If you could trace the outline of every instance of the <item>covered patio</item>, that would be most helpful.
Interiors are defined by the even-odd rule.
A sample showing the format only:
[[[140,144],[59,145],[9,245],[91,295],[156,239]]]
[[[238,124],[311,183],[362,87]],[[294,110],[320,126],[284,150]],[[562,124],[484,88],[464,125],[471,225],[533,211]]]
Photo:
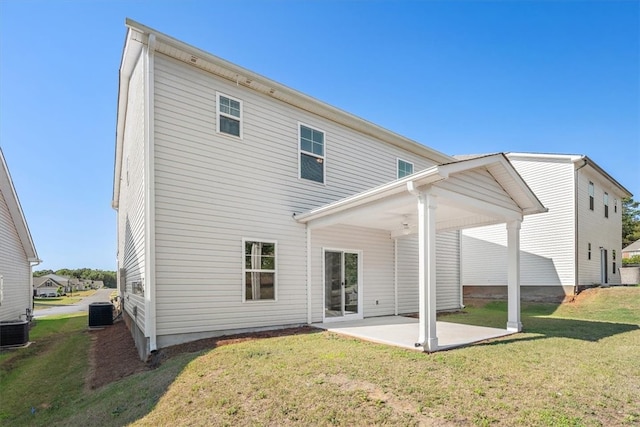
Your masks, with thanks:
[[[371,335],[372,340],[377,341],[376,336],[386,336],[386,331],[392,331],[398,339],[390,342],[403,342],[403,347],[417,348],[431,352],[521,331],[520,312],[520,227],[524,216],[547,211],[503,154],[495,154],[432,167],[389,183],[301,214],[293,215],[297,221],[306,225],[309,249],[313,238],[313,231],[336,225],[359,227],[387,231],[392,239],[417,233],[419,250],[418,261],[419,319],[398,317],[366,318],[358,320],[347,320],[327,327]],[[508,261],[505,267],[508,272],[508,321],[505,330],[485,330],[476,335],[470,331],[459,333],[457,328],[436,320],[436,233],[499,223],[505,223],[508,233]],[[309,257],[307,282],[313,287]],[[311,303],[308,307],[308,323],[312,324]]]
[[[417,346],[415,340],[419,333],[419,319],[402,316],[383,316],[350,321],[312,324],[312,326],[332,332],[373,342],[414,350],[423,351],[422,346]],[[437,321],[438,341],[438,351],[447,350],[513,334],[514,332],[502,329]]]

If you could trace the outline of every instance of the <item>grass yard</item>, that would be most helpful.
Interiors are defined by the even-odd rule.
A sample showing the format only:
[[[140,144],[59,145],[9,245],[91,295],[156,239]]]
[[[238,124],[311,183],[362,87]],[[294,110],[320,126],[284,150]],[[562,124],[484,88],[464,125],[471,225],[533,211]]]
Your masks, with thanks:
[[[35,425],[204,425],[478,425],[603,426],[640,424],[640,287],[620,287],[585,291],[576,302],[562,305],[522,304],[525,332],[474,346],[429,355],[320,332],[255,340],[172,357],[154,370],[136,374],[93,391],[85,389],[83,379],[89,369],[85,361],[90,342],[86,329],[86,316],[63,319],[39,320],[32,332],[33,345],[25,350],[0,353],[0,425]],[[462,313],[443,316],[441,320],[504,327],[506,320],[505,303],[472,304]]]
[[[94,294],[97,290],[87,290],[83,291],[77,291],[72,294],[70,293],[65,296],[58,297],[38,298],[34,298],[34,308],[35,310],[52,307],[53,306],[67,305],[71,305],[77,303],[83,299]]]

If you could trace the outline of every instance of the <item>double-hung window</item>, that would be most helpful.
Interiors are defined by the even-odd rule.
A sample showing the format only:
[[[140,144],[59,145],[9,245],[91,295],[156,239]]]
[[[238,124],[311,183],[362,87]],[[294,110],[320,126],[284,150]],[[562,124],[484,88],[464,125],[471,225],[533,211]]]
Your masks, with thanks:
[[[608,218],[609,216],[609,208],[608,193],[606,192],[605,191],[603,196],[604,210],[604,214],[605,218]]]
[[[217,119],[217,132],[226,134],[242,138],[242,101],[216,91]]]
[[[413,163],[405,161],[401,159],[398,159],[397,164],[397,178],[402,178],[408,175],[414,174],[413,173]]]
[[[589,209],[593,211],[594,209],[594,197],[595,191],[593,182],[589,182],[589,188],[588,186],[589,194]]]
[[[299,123],[299,146],[300,158],[299,162],[300,174],[300,178],[306,179],[320,183],[324,183],[325,177],[325,133],[321,131]]]
[[[276,300],[276,260],[277,254],[275,241],[268,241],[243,239],[243,301]]]

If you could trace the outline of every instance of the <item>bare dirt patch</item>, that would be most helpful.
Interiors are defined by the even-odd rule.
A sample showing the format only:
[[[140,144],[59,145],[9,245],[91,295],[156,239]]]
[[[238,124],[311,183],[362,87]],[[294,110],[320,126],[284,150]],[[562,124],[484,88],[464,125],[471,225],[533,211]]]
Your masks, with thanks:
[[[136,373],[156,368],[163,362],[180,354],[198,352],[204,350],[209,350],[219,346],[266,338],[318,332],[316,328],[306,326],[226,336],[199,340],[162,349],[151,357],[146,363],[140,359],[130,332],[124,321],[117,321],[111,326],[101,329],[89,330],[92,340],[89,355],[90,367],[87,380],[87,387],[95,389]]]

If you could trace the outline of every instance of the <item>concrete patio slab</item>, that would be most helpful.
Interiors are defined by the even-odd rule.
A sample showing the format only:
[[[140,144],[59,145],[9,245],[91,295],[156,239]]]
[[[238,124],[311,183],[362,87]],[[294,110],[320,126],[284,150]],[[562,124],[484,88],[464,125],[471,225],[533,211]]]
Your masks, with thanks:
[[[401,316],[385,316],[356,320],[351,320],[327,323],[317,323],[312,326],[329,331],[370,341],[414,350],[423,351],[422,346],[415,346],[419,333],[418,319]],[[438,351],[446,350],[513,334],[513,332],[502,329],[437,321]]]

